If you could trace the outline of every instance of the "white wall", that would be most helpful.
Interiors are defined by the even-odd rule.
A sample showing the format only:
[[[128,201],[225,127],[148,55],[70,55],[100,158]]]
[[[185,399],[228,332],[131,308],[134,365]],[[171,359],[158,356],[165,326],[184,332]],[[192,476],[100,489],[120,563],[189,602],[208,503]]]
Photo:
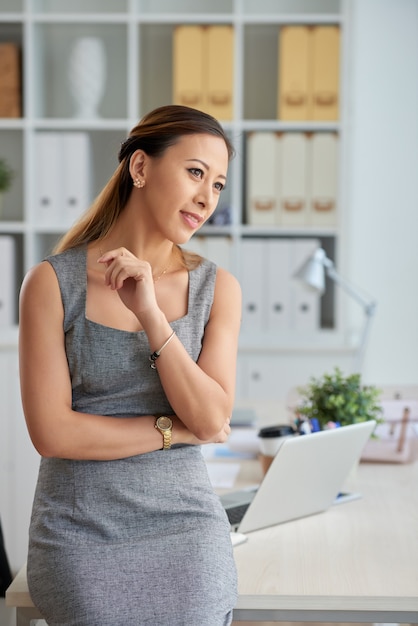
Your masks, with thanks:
[[[418,0],[349,0],[350,18],[350,59],[349,152],[346,209],[346,223],[348,239],[346,274],[354,284],[361,286],[376,298],[378,305],[366,354],[363,375],[365,381],[380,384],[418,383]],[[361,323],[355,303],[350,309],[350,320]]]
[[[0,417],[0,516],[7,554],[11,569],[15,573],[26,560],[27,552],[28,530],[34,490],[39,466],[39,456],[30,442],[21,405],[20,397],[18,355],[14,344],[7,345],[3,342],[0,348],[0,378],[3,384],[2,391]]]

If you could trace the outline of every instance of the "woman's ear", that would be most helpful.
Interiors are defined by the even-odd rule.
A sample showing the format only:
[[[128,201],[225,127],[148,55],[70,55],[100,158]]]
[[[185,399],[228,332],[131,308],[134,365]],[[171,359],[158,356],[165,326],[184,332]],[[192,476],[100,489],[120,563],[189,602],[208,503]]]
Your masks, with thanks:
[[[136,150],[132,155],[130,159],[129,171],[131,176],[133,180],[137,179],[139,177],[143,177],[146,163],[147,157],[146,153],[142,150]]]

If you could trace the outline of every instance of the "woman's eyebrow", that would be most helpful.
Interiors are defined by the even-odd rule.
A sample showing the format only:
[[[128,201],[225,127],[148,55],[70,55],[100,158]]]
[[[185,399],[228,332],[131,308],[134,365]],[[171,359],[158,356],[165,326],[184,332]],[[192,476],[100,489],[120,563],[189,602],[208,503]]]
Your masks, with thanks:
[[[191,161],[198,162],[204,166],[206,170],[208,170],[210,169],[209,165],[202,160],[197,158],[192,158],[194,159],[187,159],[187,161]],[[221,174],[218,176],[223,179],[226,180],[226,176]]]

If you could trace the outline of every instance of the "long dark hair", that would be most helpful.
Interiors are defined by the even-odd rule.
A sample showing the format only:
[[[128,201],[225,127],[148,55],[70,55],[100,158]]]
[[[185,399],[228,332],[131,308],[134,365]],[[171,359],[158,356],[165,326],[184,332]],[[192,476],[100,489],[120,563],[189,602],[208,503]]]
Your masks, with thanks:
[[[224,130],[217,120],[208,114],[193,108],[177,105],[168,105],[157,108],[145,115],[131,131],[128,138],[122,143],[118,156],[119,164],[113,175],[87,211],[75,225],[63,236],[54,249],[56,253],[103,238],[107,235],[125,206],[132,191],[132,179],[129,172],[130,157],[137,149],[142,149],[150,156],[156,158],[163,155],[166,149],[175,144],[183,135],[202,134],[209,134],[222,138],[227,148],[229,160],[234,156],[234,149]]]

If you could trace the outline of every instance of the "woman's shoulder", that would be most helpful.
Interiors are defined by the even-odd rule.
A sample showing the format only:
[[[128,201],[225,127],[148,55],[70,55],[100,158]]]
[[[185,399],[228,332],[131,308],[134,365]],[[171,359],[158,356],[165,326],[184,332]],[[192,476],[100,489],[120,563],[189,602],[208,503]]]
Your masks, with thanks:
[[[201,283],[212,284],[214,288],[222,288],[230,289],[235,293],[240,293],[241,289],[240,285],[236,277],[230,272],[208,259],[202,257],[201,262],[194,269],[190,271],[190,274],[196,277],[197,281]]]
[[[79,265],[85,263],[86,257],[86,246],[79,246],[77,247],[73,247],[58,253],[54,253],[46,256],[44,260],[55,268],[58,267],[66,267],[70,268],[75,265]]]
[[[219,266],[216,266],[216,282],[231,289],[241,291],[240,283],[234,275],[229,271]]]
[[[232,307],[237,307],[240,309],[241,305],[242,295],[240,283],[232,273],[221,267],[217,267],[214,300],[214,304],[221,303],[224,305]]]
[[[44,260],[31,268],[28,271],[25,275],[21,285],[20,294],[21,299],[25,299],[38,300],[42,302],[50,301],[54,294],[54,289],[56,289],[56,293],[59,294],[57,277],[52,266]]]
[[[82,292],[84,283],[80,278],[80,272],[76,270],[81,270],[85,261],[85,252],[83,255],[83,249],[77,248],[73,248],[60,253],[47,256],[43,261],[29,269],[23,280],[21,288],[21,298],[41,299],[50,298],[55,294],[64,300],[67,294],[74,299],[78,291]]]

